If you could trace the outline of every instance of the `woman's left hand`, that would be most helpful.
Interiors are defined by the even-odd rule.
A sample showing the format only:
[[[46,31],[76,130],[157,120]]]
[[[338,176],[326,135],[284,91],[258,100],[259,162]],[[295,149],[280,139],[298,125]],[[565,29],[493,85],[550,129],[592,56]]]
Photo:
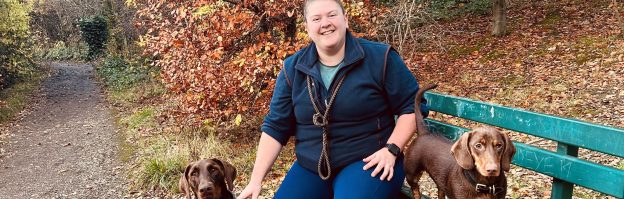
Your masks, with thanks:
[[[395,162],[397,157],[390,153],[387,148],[384,147],[373,154],[362,160],[367,163],[363,168],[363,170],[367,170],[376,165],[376,169],[372,172],[371,177],[375,177],[380,172],[383,170],[380,180],[386,180],[390,181],[393,177],[394,169]]]

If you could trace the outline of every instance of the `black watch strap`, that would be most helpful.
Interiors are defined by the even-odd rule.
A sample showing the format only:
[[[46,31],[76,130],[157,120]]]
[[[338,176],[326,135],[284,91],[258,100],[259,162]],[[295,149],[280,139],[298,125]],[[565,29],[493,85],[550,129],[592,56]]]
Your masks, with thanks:
[[[392,143],[387,143],[385,147],[389,150],[388,151],[396,157],[398,157],[398,155],[399,155],[401,151],[399,147],[396,145]]]

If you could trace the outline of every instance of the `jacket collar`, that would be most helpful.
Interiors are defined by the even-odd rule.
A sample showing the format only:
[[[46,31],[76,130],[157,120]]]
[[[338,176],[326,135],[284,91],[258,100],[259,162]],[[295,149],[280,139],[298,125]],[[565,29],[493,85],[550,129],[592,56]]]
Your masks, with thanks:
[[[314,42],[313,42],[302,50],[301,56],[298,60],[295,66],[296,69],[313,77],[316,79],[320,79],[320,74],[316,64],[315,64],[318,60],[318,53]],[[365,57],[364,51],[357,38],[356,38],[347,30],[345,41],[345,51],[344,64],[343,68],[351,67],[353,64]]]

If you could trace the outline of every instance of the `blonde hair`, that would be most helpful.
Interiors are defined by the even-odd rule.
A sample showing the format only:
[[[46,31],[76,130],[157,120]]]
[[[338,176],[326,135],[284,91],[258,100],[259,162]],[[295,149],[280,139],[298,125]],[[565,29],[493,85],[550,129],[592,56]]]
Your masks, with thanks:
[[[304,20],[308,20],[306,19],[307,15],[307,8],[309,3],[317,0],[306,0],[304,4],[304,9],[303,7],[304,13]],[[343,15],[345,12],[344,6],[342,4],[341,0],[334,0],[334,2],[338,4],[342,12]]]

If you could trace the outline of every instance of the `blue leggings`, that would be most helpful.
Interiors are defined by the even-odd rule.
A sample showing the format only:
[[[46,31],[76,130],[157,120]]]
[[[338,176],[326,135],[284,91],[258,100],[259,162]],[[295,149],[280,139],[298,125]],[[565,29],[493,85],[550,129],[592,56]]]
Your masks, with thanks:
[[[276,199],[349,199],[355,198],[360,199],[370,198],[373,199],[396,198],[400,192],[405,176],[403,169],[403,157],[398,158],[394,167],[394,173],[391,181],[384,180],[380,180],[381,172],[375,177],[370,176],[375,167],[373,167],[368,170],[363,170],[365,163],[362,161],[357,161],[345,167],[336,174],[332,173],[332,177],[327,180],[322,180],[316,173],[304,168],[296,161],[290,169],[274,197]]]

